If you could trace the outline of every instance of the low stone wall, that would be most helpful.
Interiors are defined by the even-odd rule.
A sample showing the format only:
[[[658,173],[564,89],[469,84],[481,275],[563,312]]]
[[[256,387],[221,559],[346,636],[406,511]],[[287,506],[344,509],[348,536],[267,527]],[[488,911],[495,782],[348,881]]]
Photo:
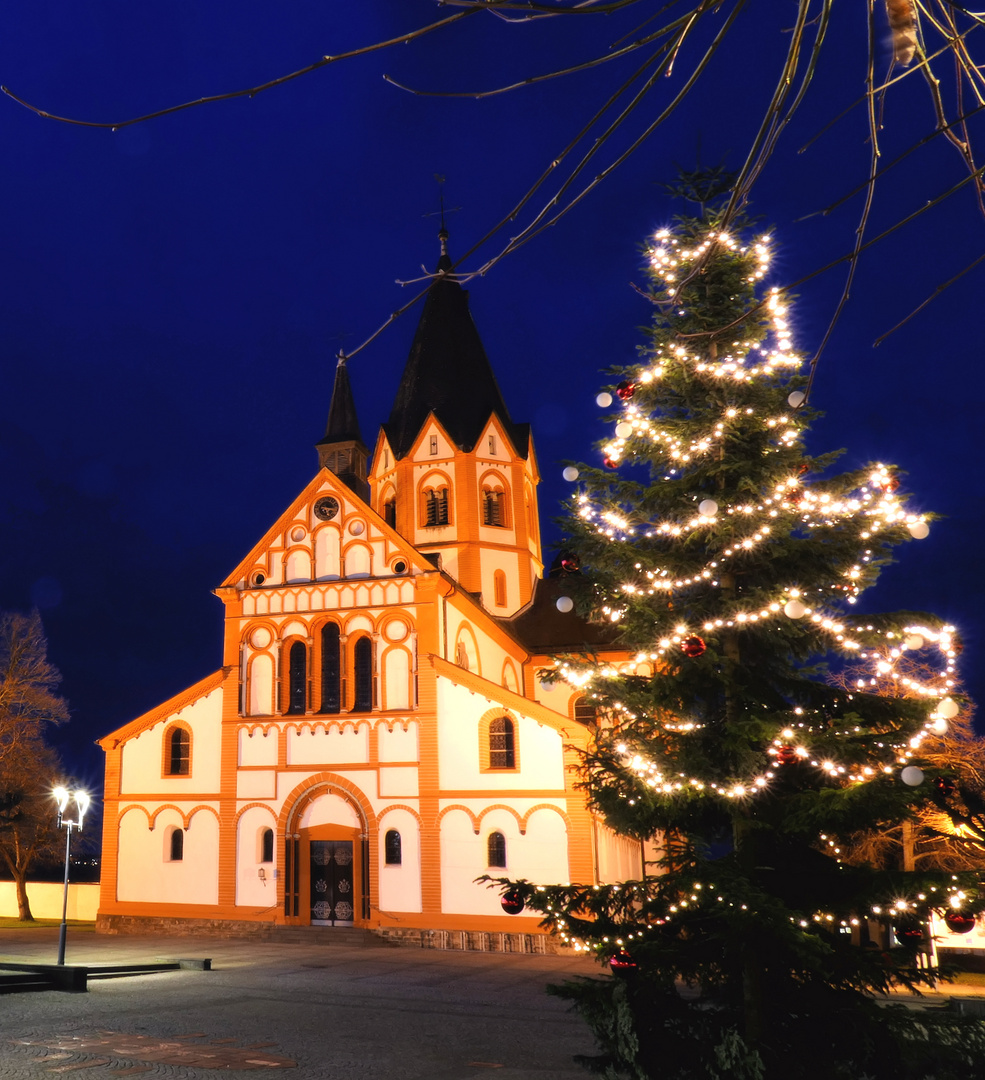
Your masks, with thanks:
[[[348,944],[357,942],[445,950],[492,952],[535,955],[574,953],[556,939],[545,934],[534,934],[407,928],[366,929],[349,927],[297,927],[261,922],[214,919],[193,919],[103,914],[96,919],[96,932],[110,935],[139,935],[158,934],[162,936],[222,939],[247,939],[295,944]]]
[[[36,918],[61,920],[62,914],[64,882],[27,882],[27,892],[32,914]],[[86,921],[95,921],[98,908],[100,886],[95,883],[70,883],[67,910],[67,919]],[[15,883],[11,881],[0,881],[0,917],[18,918],[18,908]]]

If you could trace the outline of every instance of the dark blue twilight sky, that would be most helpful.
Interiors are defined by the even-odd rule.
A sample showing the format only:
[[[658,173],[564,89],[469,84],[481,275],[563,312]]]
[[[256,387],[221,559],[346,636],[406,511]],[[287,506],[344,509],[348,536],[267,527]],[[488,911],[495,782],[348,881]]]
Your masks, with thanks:
[[[481,90],[599,54],[659,8],[655,0],[614,16],[508,24],[485,12],[418,42],[341,63],[248,99],[208,105],[114,132],[57,124],[0,97],[0,253],[0,608],[40,606],[74,719],[59,736],[73,769],[98,784],[102,760],[91,742],[219,666],[222,606],[210,593],[314,472],[338,347],[351,351],[411,295],[394,281],[417,277],[437,259],[435,173],[445,174],[453,255],[464,251],[501,218],[640,59],[636,57],[486,100],[416,98],[383,82],[382,73],[427,90]],[[871,608],[928,608],[957,623],[964,637],[964,673],[979,694],[985,637],[979,565],[985,490],[980,461],[982,271],[968,276],[877,350],[871,342],[981,251],[985,228],[965,192],[879,245],[860,269],[851,303],[820,365],[813,401],[827,413],[809,448],[848,447],[847,463],[886,459],[906,470],[914,507],[947,515],[870,596]],[[657,185],[701,156],[738,167],[789,38],[774,5],[752,5],[683,108],[560,223],[470,284],[473,313],[515,420],[532,422],[542,473],[542,515],[549,519],[565,489],[557,461],[594,456],[599,370],[632,357],[648,307],[628,283],[641,280],[639,243],[675,211]],[[423,0],[147,2],[39,0],[4,14],[0,79],[12,92],[51,112],[91,120],[120,120],[185,100],[251,85],[455,12]],[[774,281],[793,281],[849,249],[861,204],[857,197],[830,218],[808,217],[862,181],[869,160],[863,109],[857,108],[800,155],[798,149],[863,92],[865,23],[862,5],[839,5],[817,81],[757,187],[754,211],[776,226],[781,248]],[[418,313],[412,310],[350,362],[366,441],[388,414]],[[911,211],[962,177],[954,151],[931,144],[889,175],[876,200],[875,231]],[[909,78],[885,101],[886,158],[932,130],[927,90]],[[796,342],[807,353],[817,345],[837,298],[842,270],[802,285],[793,315]],[[626,123],[636,135],[670,99],[707,38],[700,36]],[[606,164],[627,146],[627,134],[599,155]]]

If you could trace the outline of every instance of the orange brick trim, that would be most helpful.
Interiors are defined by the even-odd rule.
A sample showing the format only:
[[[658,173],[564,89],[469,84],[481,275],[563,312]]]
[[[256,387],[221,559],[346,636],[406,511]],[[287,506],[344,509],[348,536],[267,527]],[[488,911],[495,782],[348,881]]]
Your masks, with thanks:
[[[278,819],[278,832],[283,833],[287,832],[289,827],[293,830],[307,805],[321,794],[329,793],[340,795],[355,806],[370,838],[376,832],[377,820],[371,805],[362,791],[346,778],[331,772],[324,772],[310,776],[290,792],[285,800]]]
[[[389,719],[380,717],[377,721],[375,726],[378,728],[382,726],[392,733],[397,726],[400,726],[404,732],[408,732],[411,724],[417,725],[417,720],[409,717],[405,718],[395,718]]]
[[[388,813],[393,811],[402,810],[406,811],[414,817],[420,828],[422,821],[420,814],[411,807],[405,804],[395,804],[388,806],[379,813],[377,819],[378,825]]]
[[[473,831],[478,835],[480,830],[479,821],[475,814],[466,806],[458,804],[453,804],[442,809],[439,813],[436,820],[436,825],[440,828],[441,821],[449,812],[458,811],[464,812],[472,822]]]
[[[259,807],[267,811],[273,819],[276,826],[277,822],[277,816],[269,804],[262,802],[251,802],[242,807],[236,812],[235,819],[237,826],[240,819],[248,810]]]
[[[200,811],[207,811],[212,813],[216,818],[218,823],[220,819],[218,810],[214,807],[203,804],[198,805],[194,807],[186,813],[174,804],[167,804],[156,808],[150,816],[149,821],[149,828],[152,829],[156,826],[157,819],[165,810],[174,810],[181,816],[184,829],[188,830],[192,818]]]
[[[525,834],[526,826],[526,819],[519,814],[514,808],[505,804],[494,804],[483,809],[478,816],[474,829],[477,835],[480,831],[483,819],[490,813],[496,810],[505,810],[516,819],[519,831],[521,835]]]
[[[521,820],[521,834],[525,834],[530,817],[539,810],[548,810],[553,811],[563,819],[569,835],[571,831],[571,823],[567,812],[562,808],[550,803],[540,803],[529,809],[523,816]]]
[[[361,718],[355,720],[336,718],[314,719],[291,723],[287,724],[285,729],[288,733],[293,728],[299,736],[307,729],[313,734],[320,727],[327,734],[330,728],[335,727],[342,733],[347,726],[356,731],[363,726],[371,727],[369,720]]]
[[[144,814],[149,829],[153,829],[153,824],[150,811],[144,805],[138,804],[130,804],[120,810],[117,816],[117,827],[121,823],[126,814],[132,811],[138,811]],[[172,808],[177,810],[177,806]]]
[[[243,723],[238,726],[238,732],[246,731],[249,738],[252,737],[258,728],[264,735],[268,735],[272,730],[275,734],[279,730],[277,722],[256,722],[254,723]]]
[[[113,732],[97,742],[104,750],[108,750],[142,732],[199,700],[221,686],[225,675],[225,669],[220,669],[153,709]]]

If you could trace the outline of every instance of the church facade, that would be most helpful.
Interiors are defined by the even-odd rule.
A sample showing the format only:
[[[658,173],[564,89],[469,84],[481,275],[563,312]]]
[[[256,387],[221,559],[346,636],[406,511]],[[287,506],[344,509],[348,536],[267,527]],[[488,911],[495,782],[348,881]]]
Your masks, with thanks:
[[[320,470],[215,592],[225,606],[223,667],[100,741],[106,755],[100,929],[112,930],[170,920],[433,930],[536,932],[537,917],[505,914],[498,891],[475,881],[484,874],[542,882],[598,882],[640,876],[640,846],[610,833],[585,806],[573,769],[595,718],[590,703],[566,687],[545,685],[536,674],[557,652],[606,648],[597,630],[555,606],[563,582],[543,576],[537,497],[538,471],[529,429],[511,421],[447,254],[443,250],[391,413],[370,454],[361,437],[344,360],[338,366],[325,436],[317,445]]]

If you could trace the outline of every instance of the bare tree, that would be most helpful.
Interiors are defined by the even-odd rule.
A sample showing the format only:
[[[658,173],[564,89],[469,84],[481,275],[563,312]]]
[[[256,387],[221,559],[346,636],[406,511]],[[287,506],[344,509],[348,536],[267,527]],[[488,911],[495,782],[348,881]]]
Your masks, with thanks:
[[[60,847],[50,794],[61,773],[57,754],[45,741],[47,725],[63,723],[69,716],[67,701],[56,693],[62,677],[47,657],[47,643],[38,612],[30,614],[4,613],[0,616],[0,856],[16,883],[20,919],[33,920],[26,888],[27,871],[39,857],[55,854]]]

